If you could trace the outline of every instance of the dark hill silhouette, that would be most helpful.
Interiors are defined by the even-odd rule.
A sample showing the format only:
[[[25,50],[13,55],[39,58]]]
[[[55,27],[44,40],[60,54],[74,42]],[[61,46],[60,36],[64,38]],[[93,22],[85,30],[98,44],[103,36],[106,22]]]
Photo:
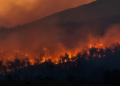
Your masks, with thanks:
[[[115,16],[120,15],[120,0],[96,0],[98,1],[91,2],[91,3],[80,6],[73,8],[69,9],[53,14],[46,17],[32,22],[24,25],[19,25],[15,27],[15,29],[19,29],[21,28],[26,29],[24,28],[28,29],[33,28],[35,29],[36,28],[40,28],[41,26],[52,25],[53,23],[56,24],[70,22],[72,21],[76,23],[78,22],[78,23],[82,21],[90,21],[90,20],[102,18],[107,17]]]
[[[11,29],[7,29],[2,27],[2,29],[0,29],[0,36],[1,36],[0,40],[6,39],[10,39],[7,37],[11,37],[11,35],[15,35],[17,37],[15,39],[19,39],[20,45],[24,46],[23,45],[33,46],[34,44],[33,42],[37,41],[39,45],[40,44],[42,45],[49,46],[44,44],[49,41],[48,38],[51,41],[50,44],[56,43],[56,45],[59,41],[62,42],[65,40],[68,40],[64,45],[69,47],[73,45],[76,45],[78,39],[77,38],[82,38],[77,36],[79,36],[79,34],[76,34],[77,30],[74,30],[74,28],[77,28],[81,26],[86,27],[91,30],[89,31],[89,32],[95,34],[104,35],[105,30],[109,25],[113,24],[120,23],[120,11],[119,13],[120,5],[119,6],[120,1],[118,0],[99,0],[88,4],[84,5],[74,8],[62,11],[46,17],[30,23],[24,25],[20,25],[15,27]],[[75,36],[71,38],[76,38],[71,40],[75,41],[75,44],[70,44],[70,46],[67,45],[67,43],[70,43],[71,39],[67,39],[70,38],[72,37],[70,36]],[[42,37],[46,40],[38,42],[38,40],[42,40],[41,36]],[[64,35],[64,38],[60,36]],[[96,33],[90,32],[91,31],[93,31]],[[58,36],[58,38],[55,37]],[[84,40],[79,40],[82,41]],[[60,32],[59,30],[60,28]],[[61,30],[62,28],[62,32]],[[80,32],[82,32],[81,30]],[[16,46],[18,46],[17,44]],[[49,45],[51,46],[53,45]],[[38,45],[37,47],[39,47]],[[17,33],[17,36],[16,35]],[[34,39],[35,38],[37,39]],[[31,41],[32,40],[34,41]],[[28,44],[29,42],[29,45]]]
[[[22,34],[24,33],[26,37],[28,30],[31,30],[32,30],[33,33],[33,29],[34,29],[34,33],[35,31],[38,32],[43,32],[48,31],[48,30],[53,28],[55,25],[66,24],[70,26],[71,27],[77,27],[84,23],[83,21],[87,21],[87,23],[92,24],[90,23],[89,22],[93,21],[92,22],[93,25],[95,22],[95,24],[100,23],[105,23],[103,26],[107,27],[106,23],[105,22],[109,23],[111,22],[106,22],[108,21],[111,21],[112,23],[119,22],[120,16],[119,17],[120,13],[120,10],[119,12],[120,8],[120,0],[99,0],[95,1],[91,3],[80,6],[73,8],[69,9],[53,14],[46,17],[32,22],[24,25],[19,25],[15,27],[11,30],[9,28],[9,30],[5,28],[2,27],[0,31],[1,32],[0,36],[6,38],[6,36],[10,34],[11,33],[15,33],[13,32],[17,33],[15,32]],[[7,35],[3,36],[6,32]],[[103,25],[97,25],[98,27]],[[108,20],[106,21],[105,18]],[[21,31],[22,29],[22,33]],[[31,31],[28,31],[30,32],[31,32]],[[97,20],[97,23],[96,22]]]
[[[30,46],[29,49],[32,53],[34,49],[35,54],[40,48],[44,46],[48,48],[48,50],[49,50],[54,47],[55,47],[53,51],[59,50],[58,46],[58,43],[60,43],[67,48],[72,49],[78,46],[78,42],[88,41],[87,36],[89,34],[91,34],[94,36],[98,35],[102,36],[104,35],[106,31],[105,30],[109,25],[113,24],[120,23],[119,3],[120,1],[118,0],[98,0],[98,1],[88,4],[74,8],[63,11],[46,17],[36,21],[23,25],[17,26],[11,29],[9,29],[2,27],[0,30],[0,43],[7,47],[9,49],[11,45],[20,46],[21,50],[23,50],[26,48],[23,46]],[[81,35],[84,30],[83,27],[87,27],[86,31],[89,30],[89,32],[85,32],[88,34],[86,34]],[[4,44],[8,42],[7,46]],[[53,52],[51,51],[52,52],[48,52],[51,54]],[[84,37],[84,39],[81,38]],[[15,41],[16,43],[13,42]],[[71,41],[72,39],[72,43]],[[49,41],[49,45],[48,43]]]
[[[26,24],[25,26],[30,26],[28,25],[34,26],[34,23],[36,27],[36,25],[44,22],[49,24],[49,22],[50,24],[52,20],[53,21],[57,23],[65,23],[69,21],[79,22],[83,21],[87,21],[89,20],[101,18],[113,16],[118,15],[120,15],[120,11],[119,13],[120,7],[120,0],[98,0],[96,1],[95,1],[91,3],[80,6],[73,8],[62,11],[46,17],[39,20],[35,21],[31,23]]]
[[[9,36],[14,39],[19,39],[18,43],[21,43],[21,48],[23,46],[22,45],[26,45],[33,47],[35,44],[38,49],[40,46],[34,43],[35,40],[38,44],[42,42],[41,46],[46,43],[48,42],[54,45],[56,43],[58,43],[58,39],[59,37],[54,40],[53,40],[57,33],[56,29],[52,29],[57,26],[58,28],[61,27],[63,28],[59,28],[67,31],[63,34],[61,30],[60,36],[65,34],[64,38],[59,39],[60,42],[68,40],[67,46],[69,47],[68,44],[70,44],[69,39],[73,38],[79,38],[78,41],[80,39],[78,34],[76,35],[73,30],[75,30],[72,28],[76,28],[82,25],[84,25],[96,32],[96,31],[102,35],[105,34],[103,30],[107,28],[109,25],[113,24],[120,23],[120,19],[119,6],[120,1],[118,0],[99,0],[86,5],[70,9],[54,14],[39,20],[29,23],[24,25],[18,26],[12,29],[8,29],[4,28],[0,29],[0,37],[1,35],[0,42],[2,39],[6,40],[8,36],[9,39]],[[85,77],[88,80],[92,79],[91,83],[95,82],[99,83],[99,81],[103,78],[103,82],[108,83],[107,78],[108,80],[107,76],[111,76],[112,75],[106,75],[110,73],[105,73],[104,77],[102,76],[105,71],[110,71],[116,68],[120,70],[119,65],[120,65],[119,60],[119,54],[120,50],[118,51],[117,52],[117,48],[114,53],[108,49],[106,49],[105,57],[100,59],[96,56],[94,60],[92,57],[92,53],[98,53],[95,49],[91,49],[90,52],[91,54],[89,58],[92,58],[88,61],[83,58],[87,55],[86,51],[81,57],[81,54],[78,54],[79,60],[73,63],[68,62],[64,64],[64,60],[68,58],[68,54],[65,54],[65,57],[61,57],[63,61],[63,64],[57,65],[50,64],[50,62],[46,62],[37,66],[37,62],[35,67],[31,66],[24,68],[23,67],[23,66],[25,62],[23,59],[22,64],[18,64],[20,63],[18,59],[15,60],[15,62],[7,62],[11,64],[10,69],[13,68],[17,71],[9,74],[11,75],[6,75],[6,79],[11,81],[14,77],[10,76],[15,74],[21,76],[21,79],[25,80],[29,80],[28,75],[31,75],[36,76],[40,74],[44,76],[51,76],[51,74],[55,80],[57,75],[61,80],[58,81],[66,81],[62,79],[66,77],[67,73],[74,74],[75,78],[75,80],[81,79]],[[6,66],[2,66],[2,62],[1,60],[0,68],[1,70],[1,65],[4,72],[5,74],[6,72]],[[11,39],[10,41],[8,39],[8,41],[3,42],[8,44],[7,45],[11,44],[12,46]],[[17,68],[21,65],[23,69],[17,70]],[[117,73],[114,70],[112,74],[116,76]],[[104,54],[102,48],[100,52],[102,55]],[[48,77],[46,77],[46,81],[52,79]],[[79,66],[75,66],[76,64],[74,63],[78,62],[77,65]],[[40,77],[36,77],[36,79],[40,79]],[[29,65],[29,61],[27,61],[28,66]],[[47,39],[46,35],[49,35]],[[43,41],[43,36],[45,36],[45,37]],[[83,42],[83,39],[79,41]],[[35,48],[29,48],[32,50]],[[3,79],[4,79],[3,75],[1,75]],[[58,32],[60,31],[57,28]],[[16,34],[14,36],[13,32],[14,33]],[[101,32],[98,30],[102,30]],[[79,42],[77,41],[75,40],[75,42]],[[75,45],[74,43],[71,45]],[[82,58],[80,61],[80,57]],[[100,80],[96,80],[97,78]],[[87,35],[86,33],[84,36]],[[28,45],[28,44],[30,44],[32,45]],[[7,48],[9,48],[8,45]],[[49,75],[46,74],[50,73],[49,74]],[[17,37],[15,38],[12,37]],[[88,77],[85,76],[90,76]]]

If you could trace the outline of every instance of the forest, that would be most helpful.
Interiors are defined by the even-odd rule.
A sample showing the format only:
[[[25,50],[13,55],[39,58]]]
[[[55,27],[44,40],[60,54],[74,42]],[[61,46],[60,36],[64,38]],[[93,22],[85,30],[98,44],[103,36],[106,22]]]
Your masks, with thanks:
[[[120,85],[120,75],[119,64],[116,65],[114,62],[114,61],[119,62],[120,58],[120,45],[119,43],[115,43],[110,47],[105,49],[105,50],[101,48],[101,49],[96,48],[94,47],[90,48],[90,52],[88,55],[87,51],[84,51],[82,54],[81,52],[76,55],[76,56],[69,58],[69,56],[66,52],[64,56],[60,56],[60,60],[61,59],[58,64],[53,63],[52,64],[51,59],[40,64],[39,63],[40,60],[38,59],[36,59],[36,61],[33,66],[32,64],[31,64],[28,58],[23,59],[21,60],[17,58],[13,61],[7,61],[6,64],[8,65],[4,65],[2,64],[3,62],[1,59],[0,64],[0,69],[1,75],[0,73],[0,79],[3,80],[10,80],[17,81],[15,80],[28,81],[46,81],[61,82],[61,81],[63,77],[61,79],[61,75],[65,76],[64,77],[63,82],[71,82],[86,83],[103,84],[116,85]],[[113,62],[112,66],[118,66],[118,69],[114,68],[116,67],[111,68],[111,71],[106,69],[106,71],[105,69],[102,75],[102,78],[97,77],[97,78],[92,79],[95,75],[93,72],[91,79],[89,77],[89,81],[87,78],[81,77],[77,77],[77,80],[76,77],[73,75],[77,74],[78,76],[83,74],[82,70],[84,70],[83,65],[86,64],[94,67],[88,67],[90,68],[96,68],[93,66],[97,65],[96,69],[98,69],[100,70],[98,73],[98,74],[103,71],[100,71],[103,70],[100,65],[95,64],[95,62],[100,64],[107,65],[111,67],[111,62]],[[54,76],[54,74],[57,74],[58,78],[56,80]],[[33,73],[33,70],[36,71],[35,73],[38,75],[32,75]],[[67,73],[67,75],[62,74],[63,72]],[[27,71],[27,75],[23,72]],[[39,74],[38,71],[35,70],[39,70]],[[20,74],[24,73],[23,74],[23,75]],[[45,74],[45,75],[43,74],[44,72]],[[1,77],[5,77],[3,78],[1,78]],[[90,59],[85,59],[88,58]],[[17,55],[15,56],[17,57]],[[89,66],[85,66],[87,67]],[[90,73],[92,72],[88,72]],[[87,74],[89,75],[91,74]],[[97,74],[97,71],[96,72]]]

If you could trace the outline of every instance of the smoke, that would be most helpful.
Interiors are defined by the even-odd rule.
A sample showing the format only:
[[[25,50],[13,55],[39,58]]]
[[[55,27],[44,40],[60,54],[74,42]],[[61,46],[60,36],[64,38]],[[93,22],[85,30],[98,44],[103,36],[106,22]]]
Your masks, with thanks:
[[[83,49],[86,49],[88,44],[92,44],[93,45],[98,43],[99,44],[103,44],[103,47],[109,47],[112,43],[116,42],[120,42],[119,36],[120,30],[120,24],[108,23],[104,23],[105,20],[99,21],[99,19],[91,22],[91,21],[79,23],[77,24],[74,22],[69,22],[65,24],[62,25],[57,22],[58,21],[57,18],[51,20],[47,19],[41,22],[41,21],[36,22],[21,26],[9,29],[0,29],[0,37],[1,35],[0,42],[0,47],[3,52],[1,53],[0,51],[0,59],[4,59],[5,61],[9,58],[10,60],[15,58],[15,54],[16,56],[17,54],[19,59],[26,57],[23,55],[22,57],[21,53],[27,54],[29,59],[33,59],[41,57],[40,56],[40,52],[46,52],[53,57],[50,59],[55,60],[54,58],[61,56],[59,55],[63,55],[66,53],[75,55]],[[90,61],[86,60],[82,62],[82,66],[73,70],[72,69],[68,72],[64,71],[66,70],[58,71],[61,73],[57,74],[58,73],[50,74],[52,73],[46,74],[55,77],[59,75],[60,75],[61,80],[59,81],[66,81],[64,80],[67,76],[67,74],[74,74],[74,76],[78,79],[76,80],[84,78],[90,80],[91,78],[95,81],[96,78],[100,79],[101,81],[103,73],[108,70],[112,70],[115,68],[119,68],[117,62],[115,62],[120,60],[116,59],[112,59],[112,57],[107,60],[108,64],[106,64],[106,58],[102,59],[103,58]],[[20,74],[21,77],[32,75],[33,76],[41,74],[41,75],[46,76],[45,72],[38,68],[34,69],[31,69],[31,71],[25,71],[24,69],[20,71],[16,71],[16,73],[11,73],[11,75],[14,74]],[[12,52],[16,50],[20,51],[20,53],[17,53],[19,54]],[[108,25],[104,25],[107,27],[104,27],[103,23]],[[113,65],[113,63],[116,63],[116,64]],[[57,25],[56,26],[56,21],[57,23]],[[45,48],[45,50],[42,49]],[[76,71],[78,72],[73,72]]]
[[[87,49],[89,44],[95,45],[96,44],[103,44],[103,48],[108,47],[113,43],[115,42],[119,42],[120,44],[119,36],[120,38],[119,34],[120,30],[119,29],[120,25],[118,24],[111,24],[107,27],[102,30],[101,31],[101,27],[99,28],[102,24],[99,22],[94,25],[94,22],[92,23],[87,24],[86,22],[82,23],[79,23],[78,27],[74,28],[68,27],[69,25],[65,24],[64,26],[59,25],[55,25],[55,21],[57,21],[57,19],[55,19],[52,21],[48,19],[48,20],[43,21],[42,23],[37,25],[38,24],[32,25],[33,24],[28,24],[28,26],[21,26],[10,29],[0,29],[1,38],[0,39],[0,50],[4,52],[0,53],[1,57],[1,59],[6,59],[10,58],[14,59],[14,56],[17,54],[13,51],[17,50],[19,51],[18,54],[22,54],[23,53],[28,55],[29,59],[32,59],[39,58],[41,52],[45,52],[52,56],[51,59],[58,58],[61,56],[59,55],[63,55],[66,53],[70,54],[75,55],[79,52],[80,52],[84,49]],[[73,25],[75,24],[74,21],[71,25],[73,24]],[[22,58],[22,56],[19,56],[19,58]],[[45,48],[48,50],[43,50]],[[102,33],[103,33],[103,35],[99,34]],[[50,25],[49,23],[50,21]],[[12,57],[9,57],[10,56]]]
[[[45,58],[49,58],[48,57],[54,60],[54,58],[58,58],[66,53],[73,55],[75,55],[83,50],[88,48],[88,45],[93,45],[100,44],[104,45],[102,46],[103,48],[108,47],[113,43],[115,42],[119,42],[119,24],[112,24],[107,21],[104,19],[100,19],[83,22],[76,23],[74,22],[68,22],[63,24],[59,24],[58,18],[52,17],[52,19],[48,18],[44,18],[44,19],[33,22],[25,25],[19,26],[9,29],[0,29],[0,37],[1,35],[0,42],[0,48],[2,53],[0,53],[1,57],[0,58],[5,60],[9,58],[10,60],[10,58],[14,59],[15,56],[18,52],[18,54],[22,54],[22,53],[30,59],[40,58],[40,53],[43,52],[47,53],[49,55]],[[24,58],[23,56],[19,56],[19,58]],[[108,20],[110,19],[112,18],[108,18]],[[104,25],[104,23],[106,24],[108,25]],[[17,53],[14,52],[18,51],[17,52]]]
[[[114,24],[109,26],[107,31],[104,36],[100,38],[100,40],[104,45],[104,46],[108,47],[112,44],[116,42],[120,43],[120,33],[119,35],[120,31],[120,24]]]
[[[21,1],[15,0],[3,0],[5,1],[0,1],[0,28],[1,26],[10,27],[14,27],[15,25],[19,25],[28,23],[42,18],[58,12],[61,11],[72,8],[85,4],[87,4],[93,1],[96,1],[94,0],[68,0],[70,1],[66,0],[28,0],[30,1],[26,0],[19,0]]]

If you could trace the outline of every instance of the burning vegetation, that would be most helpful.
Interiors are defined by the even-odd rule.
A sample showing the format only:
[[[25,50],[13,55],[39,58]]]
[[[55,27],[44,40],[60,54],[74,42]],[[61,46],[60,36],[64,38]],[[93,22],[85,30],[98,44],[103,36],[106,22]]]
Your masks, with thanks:
[[[56,25],[50,24],[46,25],[46,21],[44,21],[44,23],[34,25],[34,23],[29,25],[25,25],[9,29],[5,29],[5,28],[0,29],[0,37],[1,35],[0,42],[0,73],[6,74],[6,73],[15,71],[15,70],[26,67],[30,66],[34,66],[36,65],[50,63],[56,65],[60,65],[69,63],[75,63],[76,67],[78,64],[77,60],[81,60],[84,59],[89,61],[91,59],[99,58],[99,59],[107,57],[117,52],[119,52],[120,42],[119,38],[120,36],[119,24],[111,24],[106,25],[108,27],[103,27],[101,26],[105,26],[100,23],[104,23],[103,21],[99,22],[99,20],[96,20],[91,22],[91,21],[79,23],[77,25],[73,22],[69,24],[62,24]],[[52,21],[48,20],[47,23]],[[54,22],[57,20],[53,21]],[[105,29],[100,29],[103,28]]]
[[[41,53],[39,53],[39,57],[35,56],[33,57],[37,57],[33,59],[31,54],[20,52],[22,51],[16,50],[14,51],[14,55],[9,55],[7,60],[6,62],[3,61],[6,61],[1,59],[0,64],[0,74],[3,74],[4,75],[10,72],[12,72],[18,69],[23,68],[28,66],[32,66],[46,63],[49,64],[59,65],[71,63],[75,63],[75,66],[77,66],[78,59],[79,60],[80,60],[84,59],[89,60],[97,58],[105,58],[114,54],[118,54],[119,51],[120,53],[120,45],[119,43],[115,43],[108,48],[107,47],[105,48],[104,49],[103,44],[97,44],[95,45],[89,44],[87,49],[80,51],[82,52],[77,52],[75,56],[75,53],[68,52],[64,53],[64,55],[61,54],[59,57],[53,58],[51,57],[53,56],[50,56],[48,51],[47,48],[43,48],[43,52]],[[2,55],[4,55],[4,50],[1,52],[0,53]],[[22,59],[19,59],[20,58]]]

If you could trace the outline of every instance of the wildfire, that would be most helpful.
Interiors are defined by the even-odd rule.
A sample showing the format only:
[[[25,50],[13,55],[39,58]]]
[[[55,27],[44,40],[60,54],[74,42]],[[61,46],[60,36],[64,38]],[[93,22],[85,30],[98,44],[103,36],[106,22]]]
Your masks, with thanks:
[[[96,45],[94,44],[88,44],[88,49],[85,49],[86,52],[85,53],[80,51],[79,50],[78,48],[74,51],[64,49],[64,47],[62,47],[63,52],[57,53],[59,55],[55,57],[55,56],[50,55],[48,51],[50,50],[44,47],[43,50],[42,54],[38,55],[38,54],[31,53],[18,50],[13,50],[14,53],[10,55],[7,56],[6,54],[4,57],[5,61],[9,60],[10,61],[14,61],[16,55],[19,59],[22,58],[20,59],[25,58],[27,58],[25,57],[29,58],[29,63],[30,61],[31,65],[34,65],[35,63],[40,64],[41,62],[41,64],[47,61],[48,63],[50,59],[52,64],[53,63],[56,65],[60,64],[59,63],[63,64],[61,63],[67,63],[69,61],[74,62],[78,59],[77,54],[80,53],[81,57],[80,57],[81,59],[83,54],[84,55],[86,60],[89,60],[89,58],[88,58],[91,54],[91,52],[90,51],[95,48],[96,49],[96,53],[95,51],[92,55],[93,59],[98,58],[105,57],[105,52],[106,54],[105,46],[104,48],[102,43],[97,43]],[[115,46],[111,47],[111,51],[112,53],[116,52],[114,51],[114,47]],[[2,51],[4,50],[0,51],[1,52],[3,53],[0,53],[1,55],[5,55],[3,54],[4,52]],[[101,54],[101,49],[103,49],[103,54]],[[26,67],[30,64],[26,64],[24,66]],[[8,69],[7,71],[9,72],[12,71]],[[34,59],[38,59],[39,57],[39,62],[38,60],[34,60]],[[25,68],[21,66],[20,66],[19,68]],[[61,54],[62,56],[60,59]],[[40,50],[39,52],[41,53]],[[4,63],[5,65],[5,62]],[[76,64],[77,66],[77,63]]]
[[[45,62],[45,57],[43,57],[43,61],[41,62]]]
[[[101,55],[99,53],[99,58],[101,58]]]
[[[43,48],[43,50],[47,50],[47,48]]]
[[[18,50],[16,50],[13,52],[20,53],[20,51]]]
[[[93,57],[97,56],[95,55],[94,53]]]
[[[114,53],[114,50],[112,50],[112,53]]]
[[[65,61],[66,62],[67,62],[66,58]]]
[[[90,55],[90,51],[87,51],[87,54]]]
[[[92,46],[92,45],[90,45],[89,47],[91,50]]]
[[[2,49],[0,52],[3,53]]]
[[[68,53],[70,60],[71,58],[71,53]]]
[[[92,44],[88,44],[88,48],[90,48],[90,49],[94,47],[95,48],[99,48],[97,49],[104,48],[103,45],[104,44],[99,44],[97,43],[96,45]]]
[[[27,54],[25,54],[25,56],[30,56]]]
[[[32,60],[30,60],[32,66],[34,63],[34,61]]]

